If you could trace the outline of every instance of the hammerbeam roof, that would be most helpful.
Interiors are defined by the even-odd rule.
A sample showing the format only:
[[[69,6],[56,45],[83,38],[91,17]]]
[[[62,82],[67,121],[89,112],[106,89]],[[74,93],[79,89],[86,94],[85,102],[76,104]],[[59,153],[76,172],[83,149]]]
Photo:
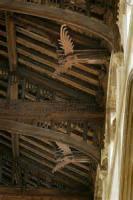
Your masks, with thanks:
[[[100,158],[100,152],[103,145],[106,96],[108,73],[108,69],[110,56],[114,43],[113,28],[103,21],[105,17],[104,12],[108,9],[101,7],[101,4],[91,5],[91,11],[89,16],[83,14],[73,10],[60,8],[56,6],[43,5],[5,0],[0,0],[0,96],[2,100],[0,100],[0,141],[2,168],[1,184],[15,184],[24,187],[24,183],[28,187],[33,187],[42,186],[48,188],[58,188],[64,190],[88,190],[89,187],[92,194],[93,190],[96,168]],[[61,27],[66,27],[63,34],[73,41],[74,47],[73,54],[62,56],[61,37]],[[52,76],[62,62],[76,58],[74,56],[80,60],[87,59],[87,63],[75,62],[69,70],[64,71],[55,78]],[[24,175],[22,180],[22,172],[25,171]],[[101,20],[98,20],[99,15]]]
[[[35,6],[31,4],[30,6],[27,6],[27,4],[20,4],[20,2],[7,0],[2,0],[0,3],[0,9],[2,10],[9,11],[21,14],[26,14],[43,18],[53,20],[53,19],[62,24],[66,24],[79,30],[88,33],[96,34],[95,35],[104,39],[111,45],[113,41],[113,34],[111,28],[106,25],[100,22],[95,19],[89,18],[85,16],[80,16],[79,14],[75,13],[65,10],[64,9],[62,13],[59,8],[52,8],[46,5],[37,5]]]

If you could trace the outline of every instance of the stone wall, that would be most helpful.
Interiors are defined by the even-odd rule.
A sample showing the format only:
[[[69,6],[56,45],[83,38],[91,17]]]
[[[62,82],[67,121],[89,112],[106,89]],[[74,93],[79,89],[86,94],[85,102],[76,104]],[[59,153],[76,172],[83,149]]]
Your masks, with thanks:
[[[123,47],[123,52],[112,53],[111,61],[110,62],[108,86],[107,98],[106,115],[105,143],[100,166],[97,173],[96,185],[95,194],[95,200],[101,199],[104,200],[129,200],[133,199],[132,194],[127,193],[131,193],[131,189],[124,192],[123,186],[125,188],[124,184],[128,184],[127,188],[133,187],[131,184],[133,183],[133,167],[131,163],[128,170],[128,166],[124,167],[125,163],[126,154],[124,154],[125,144],[125,140],[127,139],[126,134],[125,125],[127,118],[127,113],[126,108],[128,103],[127,98],[127,94],[129,90],[129,81],[131,72],[133,69],[133,6],[131,5],[131,1],[127,2],[123,0],[120,0],[119,5],[119,9],[118,24],[121,36],[121,43]],[[128,156],[128,162],[132,161],[132,157],[131,152]],[[124,173],[127,174],[124,170],[130,171],[130,176],[128,173],[126,181]],[[128,143],[132,142],[128,138]],[[103,163],[107,164],[103,167]],[[128,144],[129,147],[133,145]]]

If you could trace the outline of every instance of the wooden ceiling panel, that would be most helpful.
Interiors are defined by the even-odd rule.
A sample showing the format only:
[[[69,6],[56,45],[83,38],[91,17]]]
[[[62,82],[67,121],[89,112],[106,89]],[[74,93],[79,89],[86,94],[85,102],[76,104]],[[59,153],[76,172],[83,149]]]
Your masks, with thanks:
[[[2,176],[1,183],[14,185],[22,187],[32,187],[57,188],[61,190],[75,191],[82,190],[90,191],[90,196],[93,196],[95,178],[97,165],[100,159],[100,153],[103,142],[106,98],[106,90],[108,75],[108,69],[111,51],[113,46],[114,37],[113,35],[111,14],[114,7],[113,2],[94,1],[90,1],[90,6],[78,4],[73,7],[70,6],[70,1],[67,9],[54,3],[54,7],[47,5],[31,4],[27,4],[15,1],[10,2],[2,0],[0,3],[0,52],[1,59],[0,64],[0,97],[6,100],[0,103],[4,107],[0,109],[0,142],[2,165]],[[69,40],[74,43],[73,53],[65,54],[65,47],[60,45],[61,33],[69,37]],[[75,58],[74,55],[81,62],[70,63],[67,70],[63,71],[66,60]],[[63,69],[55,78],[54,75],[61,66]],[[86,103],[91,107],[83,109]],[[64,106],[64,111],[60,110],[62,105]],[[107,10],[109,15],[109,19],[107,19]],[[13,88],[17,88],[16,94]],[[76,106],[80,110],[74,110]],[[44,109],[47,104],[47,111]],[[12,100],[15,96],[15,101]],[[42,115],[42,110],[45,111]],[[55,108],[58,110],[51,110]],[[6,59],[6,65],[4,64]],[[68,105],[70,105],[67,111]]]

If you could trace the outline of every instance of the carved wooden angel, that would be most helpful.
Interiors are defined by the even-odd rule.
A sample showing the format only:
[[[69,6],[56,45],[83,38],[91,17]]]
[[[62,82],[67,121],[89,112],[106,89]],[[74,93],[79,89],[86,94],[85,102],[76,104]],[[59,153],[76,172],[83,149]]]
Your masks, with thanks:
[[[90,159],[86,156],[76,155],[76,154],[74,155],[69,146],[69,145],[59,142],[56,142],[56,146],[57,145],[59,150],[62,152],[62,156],[61,156],[56,160],[57,164],[55,166],[52,171],[52,173],[54,173],[59,170],[63,168],[67,165],[73,163],[85,163],[90,161]]]
[[[73,66],[79,63],[88,63],[89,61],[89,57],[88,59],[87,52],[90,50],[76,50],[74,49],[74,45],[73,41],[68,32],[67,27],[64,23],[61,27],[60,32],[60,37],[59,42],[60,48],[63,50],[57,50],[58,56],[59,56],[58,61],[59,65],[54,72],[52,77],[55,78],[57,78],[60,74],[65,73],[67,73],[68,70],[71,70],[72,66]]]

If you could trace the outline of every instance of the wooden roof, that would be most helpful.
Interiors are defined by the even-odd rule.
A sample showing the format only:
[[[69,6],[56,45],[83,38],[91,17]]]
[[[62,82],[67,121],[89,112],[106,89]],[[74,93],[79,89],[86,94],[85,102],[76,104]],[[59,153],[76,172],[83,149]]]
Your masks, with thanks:
[[[81,190],[90,192],[90,200],[94,189],[95,176],[97,165],[100,160],[100,152],[103,145],[104,133],[105,111],[108,71],[110,56],[112,49],[115,49],[114,40],[115,40],[113,27],[117,16],[111,12],[116,11],[116,3],[110,0],[106,2],[101,0],[91,1],[62,1],[15,1],[1,0],[0,3],[0,101],[0,142],[1,154],[0,159],[2,164],[0,170],[1,174],[0,182],[4,185],[17,185],[23,187],[34,187],[57,188],[61,190],[76,191]],[[62,49],[59,42],[61,35],[61,27],[66,26],[65,30],[73,42],[74,47],[72,56],[82,61],[87,60],[87,62],[75,62],[70,69],[64,71],[54,78],[53,74],[58,70],[60,61],[70,59],[70,55],[63,57],[60,53]]]
[[[82,199],[87,200],[88,198],[88,194],[86,193],[82,193],[78,192],[78,193],[73,192],[69,192],[69,193],[64,191],[60,191],[56,189],[37,188],[36,189],[32,188],[31,189],[27,188],[24,189],[26,190],[22,190],[22,188],[16,187],[7,187],[1,186],[0,189],[0,198],[3,198],[7,200],[12,200],[16,199],[23,200],[54,200],[58,199],[65,200],[69,199],[72,200],[80,200]]]

